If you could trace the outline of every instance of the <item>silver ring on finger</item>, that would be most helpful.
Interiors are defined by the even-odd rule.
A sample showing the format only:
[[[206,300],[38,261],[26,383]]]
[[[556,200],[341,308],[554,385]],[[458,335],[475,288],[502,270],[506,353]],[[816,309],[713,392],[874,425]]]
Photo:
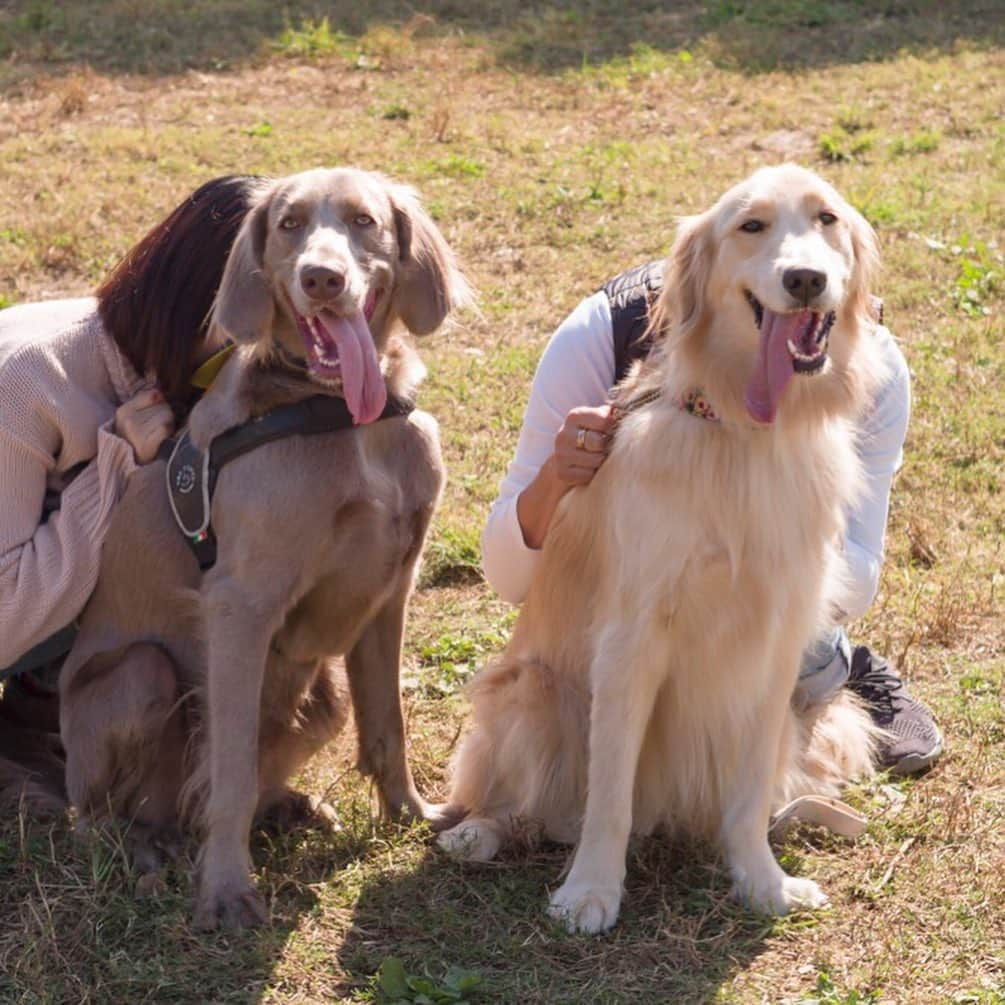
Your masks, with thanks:
[[[587,451],[586,442],[586,435],[588,431],[586,427],[579,426],[577,431],[576,442],[576,450]]]

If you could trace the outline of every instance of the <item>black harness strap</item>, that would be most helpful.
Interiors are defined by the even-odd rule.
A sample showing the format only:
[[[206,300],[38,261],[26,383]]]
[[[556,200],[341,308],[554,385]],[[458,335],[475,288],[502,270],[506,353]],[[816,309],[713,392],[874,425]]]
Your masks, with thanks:
[[[211,504],[220,470],[233,460],[268,443],[297,435],[313,435],[350,429],[354,426],[353,418],[343,398],[326,395],[317,395],[298,402],[280,407],[225,431],[213,439],[208,450],[202,450],[191,441],[188,431],[162,445],[159,457],[167,460],[166,485],[175,520],[203,570],[209,569],[216,561],[216,540],[211,523]],[[415,408],[411,402],[390,396],[378,420],[406,416]]]

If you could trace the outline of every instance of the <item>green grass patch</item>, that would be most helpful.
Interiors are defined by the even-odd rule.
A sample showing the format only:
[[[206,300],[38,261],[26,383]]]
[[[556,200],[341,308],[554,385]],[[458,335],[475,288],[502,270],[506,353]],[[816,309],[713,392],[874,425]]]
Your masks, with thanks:
[[[990,304],[1001,289],[1003,272],[1003,258],[1001,250],[990,246],[982,241],[965,236],[949,250],[956,258],[957,273],[952,290],[952,300],[957,309],[970,317],[989,316],[992,309]]]
[[[378,1000],[389,1005],[453,1005],[466,1005],[474,999],[482,984],[482,977],[476,973],[455,968],[448,971],[440,981],[425,975],[419,976],[408,973],[398,957],[389,957],[383,961],[377,976]]]
[[[817,978],[816,987],[812,994],[799,998],[797,1005],[879,1005],[882,999],[879,991],[868,991],[863,993],[856,990],[842,992],[827,973],[820,973]]]
[[[473,179],[482,177],[486,171],[486,166],[474,158],[457,153],[452,153],[446,157],[427,162],[423,169],[427,175],[439,177],[446,177],[458,179]]]
[[[325,16],[318,19],[304,18],[297,26],[287,24],[273,43],[274,50],[284,56],[309,59],[315,59],[337,55],[348,56],[355,50],[354,40],[341,31],[332,29],[329,17]]]
[[[434,535],[425,550],[420,582],[425,586],[441,586],[481,580],[481,562],[479,532],[472,529],[457,529],[446,527]]]
[[[446,697],[457,694],[492,655],[502,651],[508,639],[508,631],[498,629],[461,635],[447,634],[420,648],[419,653],[422,692],[429,697]]]
[[[833,129],[821,134],[818,141],[820,154],[827,162],[838,162],[860,159],[873,148],[877,136],[872,132],[850,132],[839,125]]]
[[[910,135],[896,138],[892,143],[890,147],[891,154],[896,157],[930,153],[937,150],[942,138],[938,131],[920,131]]]

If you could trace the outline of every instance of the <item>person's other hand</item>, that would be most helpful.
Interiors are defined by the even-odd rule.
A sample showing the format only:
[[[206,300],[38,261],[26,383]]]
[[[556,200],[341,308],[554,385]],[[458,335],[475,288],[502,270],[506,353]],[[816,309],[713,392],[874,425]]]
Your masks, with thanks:
[[[114,432],[130,444],[138,463],[145,464],[154,459],[162,442],[175,431],[174,413],[157,388],[147,388],[138,392],[118,408],[115,415]]]

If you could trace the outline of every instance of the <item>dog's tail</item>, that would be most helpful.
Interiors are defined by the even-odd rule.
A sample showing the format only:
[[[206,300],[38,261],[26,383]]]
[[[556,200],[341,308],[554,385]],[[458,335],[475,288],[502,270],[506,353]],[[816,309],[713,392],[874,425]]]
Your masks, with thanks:
[[[830,702],[795,714],[796,724],[793,739],[796,748],[785,781],[785,791],[779,795],[786,802],[801,795],[813,794],[836,796],[848,782],[870,777],[875,771],[877,745],[882,732],[855,696],[843,690]]]
[[[524,823],[541,826],[547,838],[568,843],[578,838],[578,823],[585,800],[590,701],[588,692],[567,675],[560,675],[542,663],[504,655],[484,668],[473,681],[468,691],[472,704],[472,724],[452,761],[450,804],[456,813],[462,808],[473,816],[496,819],[510,834]]]

